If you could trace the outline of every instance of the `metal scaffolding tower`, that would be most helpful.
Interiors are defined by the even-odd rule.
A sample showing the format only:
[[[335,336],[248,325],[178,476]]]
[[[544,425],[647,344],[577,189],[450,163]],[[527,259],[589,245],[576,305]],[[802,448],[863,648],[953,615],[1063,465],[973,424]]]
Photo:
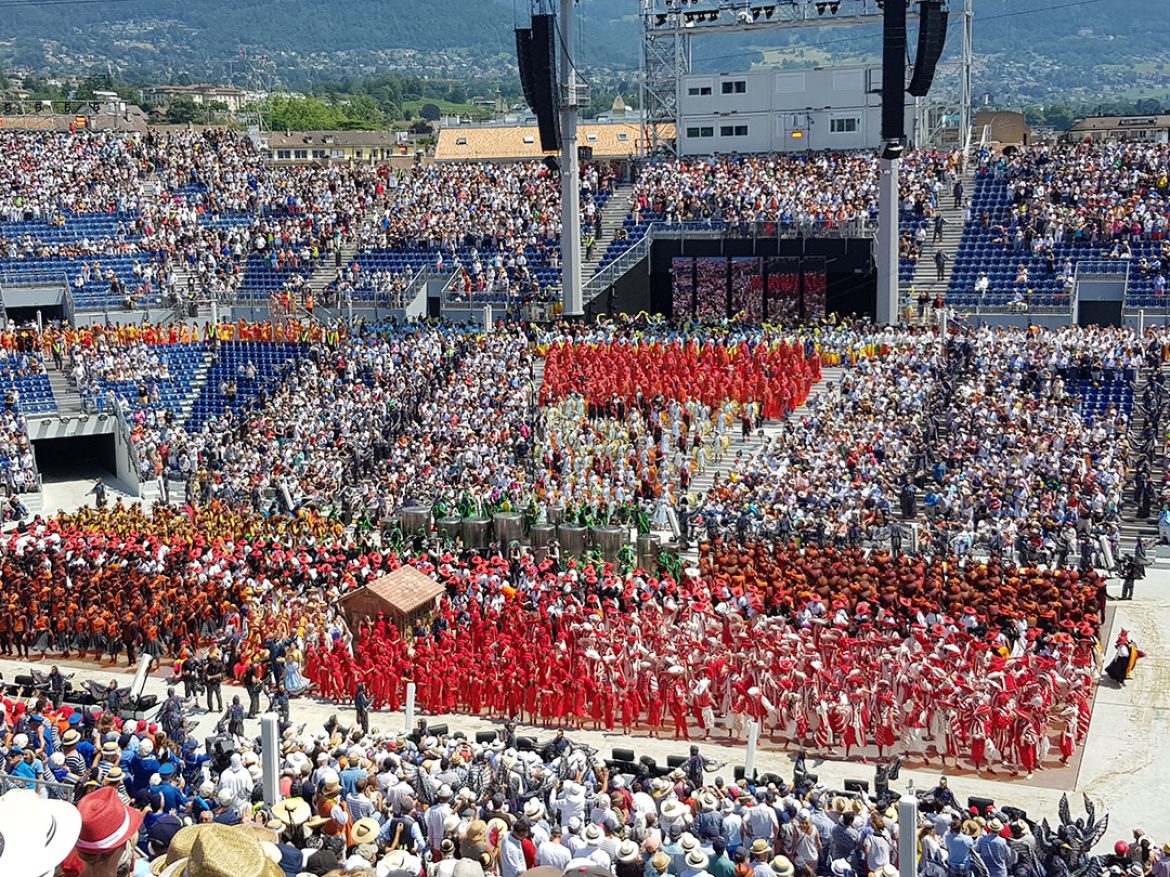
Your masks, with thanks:
[[[880,0],[679,0],[639,0],[642,31],[640,60],[643,152],[648,155],[676,155],[675,127],[677,123],[681,82],[692,72],[692,48],[695,38],[707,35],[813,28],[880,26],[884,17]],[[966,154],[971,134],[971,80],[973,0],[950,0],[953,22],[957,17],[961,24],[962,38],[958,93],[952,101],[934,99],[920,108],[917,132],[922,143],[937,143],[939,134],[955,118],[959,145]],[[962,2],[964,8],[956,13],[953,7]],[[907,17],[917,19],[913,11]]]

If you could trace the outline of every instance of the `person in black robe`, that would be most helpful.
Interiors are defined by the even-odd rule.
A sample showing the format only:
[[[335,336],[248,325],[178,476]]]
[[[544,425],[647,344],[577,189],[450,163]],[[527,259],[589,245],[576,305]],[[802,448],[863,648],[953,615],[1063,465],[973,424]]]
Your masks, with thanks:
[[[1129,638],[1128,632],[1123,628],[1115,644],[1116,655],[1106,668],[1105,672],[1116,683],[1123,686],[1130,677],[1138,659],[1144,655]]]

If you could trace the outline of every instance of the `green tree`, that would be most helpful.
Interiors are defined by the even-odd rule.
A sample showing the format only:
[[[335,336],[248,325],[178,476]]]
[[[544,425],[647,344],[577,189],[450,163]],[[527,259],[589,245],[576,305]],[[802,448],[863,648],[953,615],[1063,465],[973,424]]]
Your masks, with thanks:
[[[435,103],[424,103],[420,109],[420,114],[421,118],[430,121],[438,121],[441,116],[441,110]]]
[[[454,82],[451,83],[447,93],[446,98],[450,103],[461,104],[466,103],[468,99],[467,89],[462,83]]]
[[[209,108],[199,105],[190,96],[181,96],[173,99],[167,107],[164,116],[164,121],[169,124],[188,124],[206,122]]]
[[[1070,105],[1063,103],[1057,103],[1046,106],[1044,114],[1047,125],[1060,131],[1068,130],[1076,120],[1078,113]]]

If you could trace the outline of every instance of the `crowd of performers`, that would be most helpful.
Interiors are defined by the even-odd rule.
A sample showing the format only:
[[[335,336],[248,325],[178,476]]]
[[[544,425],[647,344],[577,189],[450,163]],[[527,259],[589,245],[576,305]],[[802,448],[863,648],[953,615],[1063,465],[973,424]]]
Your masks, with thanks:
[[[384,550],[341,541],[340,526],[305,513],[298,519],[250,517],[222,506],[178,511],[115,507],[40,524],[6,538],[3,571],[8,603],[0,650],[169,654],[183,662],[219,646],[226,671],[245,685],[257,677],[332,699],[350,700],[363,680],[375,706],[400,707],[407,682],[415,682],[420,708],[657,734],[742,738],[749,718],[761,722],[764,738],[839,754],[890,754],[1028,772],[1056,757],[1068,759],[1088,727],[1103,586],[1095,574],[915,560],[837,549],[743,548],[707,545],[700,567],[676,576],[516,554],[457,552],[438,544]],[[381,618],[349,631],[334,598],[406,563],[437,578],[447,591],[433,620],[406,631]]]
[[[591,416],[603,412],[622,420],[626,406],[643,408],[656,396],[679,401],[698,400],[711,407],[730,399],[744,405],[758,403],[765,419],[778,420],[804,403],[821,374],[820,362],[811,339],[806,344],[777,340],[771,343],[701,343],[697,338],[668,340],[638,339],[630,343],[574,343],[567,341],[551,345],[547,350],[541,400],[543,404],[576,393],[588,400]]]
[[[1015,566],[1005,551],[984,562],[941,549],[929,560],[906,559],[877,542],[739,538],[733,547],[712,527],[698,567],[646,570],[554,555],[539,558],[511,545],[474,555],[449,544],[378,542],[353,519],[304,506],[291,515],[260,512],[247,501],[212,501],[150,512],[120,507],[37,521],[5,537],[0,562],[7,611],[0,618],[0,652],[171,656],[190,669],[217,643],[226,672],[249,684],[260,680],[345,701],[363,680],[375,705],[400,706],[407,681],[416,683],[421,708],[662,734],[743,738],[748,720],[759,722],[765,738],[833,753],[910,757],[1026,771],[1072,755],[1088,727],[1104,593],[1093,570]],[[281,478],[306,480],[316,471],[338,491],[366,484],[376,495],[393,469],[361,466],[363,447],[344,448],[345,424],[367,411],[371,380],[386,405],[387,427],[406,422],[395,446],[405,460],[428,427],[425,406],[404,419],[391,402],[410,385],[398,367],[443,350],[467,355],[465,367],[435,370],[434,399],[447,418],[445,458],[461,465],[435,466],[422,456],[408,481],[394,473],[403,500],[444,498],[457,478],[501,495],[502,485],[527,478],[581,497],[607,496],[653,464],[663,481],[682,482],[693,442],[722,446],[741,414],[745,431],[804,402],[824,362],[848,358],[860,377],[834,385],[835,410],[860,426],[878,410],[889,414],[860,467],[829,440],[834,406],[822,406],[803,418],[794,440],[824,473],[799,491],[774,489],[752,472],[732,472],[749,490],[742,508],[712,491],[727,516],[773,514],[813,492],[848,509],[889,508],[897,480],[930,437],[926,419],[945,388],[951,401],[986,367],[1010,375],[1043,356],[1054,361],[1081,336],[1016,341],[979,334],[948,353],[931,333],[837,329],[790,334],[735,327],[711,330],[599,325],[528,337],[512,329],[479,337],[423,328],[402,334],[309,341],[319,360],[302,360],[300,382],[203,448],[220,449],[215,478],[258,485],[273,454],[282,454]],[[384,619],[351,631],[340,614],[338,597],[407,562],[442,582],[446,594],[431,624],[401,631]],[[532,415],[522,380],[532,350],[547,354],[543,395],[565,409],[532,437],[534,473],[523,474]],[[1007,417],[981,465],[989,471],[1024,440]],[[1102,356],[1141,349],[1137,338],[1119,332],[1079,338]],[[1125,466],[1095,487],[1088,457],[1074,473],[1077,488],[1119,495]],[[1044,495],[1020,492],[1005,517],[1025,519]],[[505,428],[518,441],[503,454],[482,431]],[[325,428],[311,401],[329,396],[338,419]],[[585,434],[615,445],[604,454],[583,452]],[[1120,412],[1113,433],[1096,428],[1093,447],[1125,433]],[[500,423],[484,421],[484,399],[500,399]],[[637,489],[636,501],[662,497],[649,482]],[[517,494],[514,507],[540,510],[533,496]],[[1054,467],[1050,489],[1073,492]],[[1020,409],[1040,404],[1014,388]],[[1079,436],[1076,419],[1062,415],[1061,426]],[[386,445],[367,425],[372,449]],[[244,325],[241,338],[266,329]],[[936,483],[953,479],[935,467]]]
[[[1097,575],[987,565],[962,568],[856,551],[777,549],[772,568],[740,566],[738,548],[709,545],[701,567],[677,579],[602,568],[472,556],[468,563],[449,553],[406,559],[444,584],[448,592],[433,622],[404,633],[383,617],[358,627],[354,642],[309,649],[307,674],[324,697],[347,700],[362,681],[375,706],[401,708],[406,680],[415,681],[419,706],[436,713],[467,712],[495,717],[519,716],[536,723],[691,737],[744,738],[747,720],[756,720],[765,739],[835,755],[905,755],[918,760],[1031,773],[1046,761],[1067,761],[1088,729],[1094,684],[1098,676],[1097,639],[1103,590]]]

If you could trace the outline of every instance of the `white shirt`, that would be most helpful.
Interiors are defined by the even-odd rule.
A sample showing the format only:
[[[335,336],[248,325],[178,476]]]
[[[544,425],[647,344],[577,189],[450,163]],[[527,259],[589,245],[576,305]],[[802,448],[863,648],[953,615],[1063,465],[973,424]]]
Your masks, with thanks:
[[[514,834],[509,834],[502,843],[500,850],[501,877],[517,877],[527,869],[526,861],[521,840],[517,839]]]
[[[554,867],[562,871],[566,870],[572,857],[568,848],[561,843],[549,840],[539,845],[537,855],[537,865]]]

